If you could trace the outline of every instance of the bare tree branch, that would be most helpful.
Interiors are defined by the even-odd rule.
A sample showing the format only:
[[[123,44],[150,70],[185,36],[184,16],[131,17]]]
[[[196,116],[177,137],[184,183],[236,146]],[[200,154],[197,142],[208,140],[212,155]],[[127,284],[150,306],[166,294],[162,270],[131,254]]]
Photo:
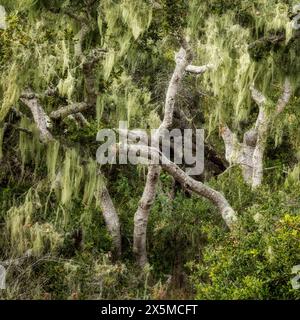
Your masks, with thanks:
[[[83,115],[81,112],[77,112],[79,113],[75,113],[74,116],[75,118],[79,123],[82,127],[89,126],[90,124],[87,120]]]
[[[79,31],[75,36],[74,39],[75,44],[74,47],[74,53],[75,57],[79,57],[84,58],[82,49],[82,45],[85,38],[88,33],[89,33],[90,29],[87,24],[83,23],[80,30]]]
[[[160,164],[164,170],[168,172],[171,176],[185,187],[185,188],[189,189],[197,194],[206,198],[212,202],[218,209],[227,226],[232,229],[237,221],[237,217],[234,211],[225,198],[222,194],[215,190],[207,186],[201,182],[194,179],[187,174],[174,163],[162,154],[159,150],[152,147],[130,144],[125,147],[134,152],[140,151],[140,157],[146,158],[150,161],[154,161]],[[149,192],[153,192],[153,188],[147,191]],[[151,187],[150,183],[147,187]],[[149,202],[148,206],[152,206]]]
[[[51,112],[50,114],[50,118],[54,119],[58,119],[60,118],[62,119],[68,116],[69,115],[78,113],[86,110],[91,106],[84,102],[78,102],[80,103],[75,103],[65,106],[61,107],[57,110]]]
[[[209,64],[201,66],[188,65],[185,70],[190,73],[197,74],[202,74],[209,70],[213,68],[213,64]]]
[[[282,94],[277,103],[276,109],[276,113],[279,114],[284,110],[289,101],[291,97],[292,91],[291,85],[289,79],[286,77],[284,85],[284,89]]]
[[[253,99],[257,104],[259,106],[263,105],[266,101],[266,99],[264,95],[253,86],[255,85],[251,85],[250,88],[251,95]]]

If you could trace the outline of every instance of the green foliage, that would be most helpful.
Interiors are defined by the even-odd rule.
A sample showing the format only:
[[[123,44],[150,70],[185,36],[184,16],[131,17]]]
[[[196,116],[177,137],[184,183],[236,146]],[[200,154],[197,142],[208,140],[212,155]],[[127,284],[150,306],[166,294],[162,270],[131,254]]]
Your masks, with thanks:
[[[7,28],[0,33],[0,260],[21,259],[21,264],[8,266],[8,290],[0,292],[2,298],[25,299],[140,299],[186,298],[209,299],[300,299],[299,291],[293,290],[290,283],[292,266],[299,264],[300,217],[299,90],[299,35],[291,27],[290,12],[296,1],[259,0],[251,1],[200,0],[184,1],[156,0],[84,1],[2,0],[7,12]],[[249,87],[252,83],[268,97],[269,112],[281,94],[284,77],[289,74],[293,87],[293,97],[284,112],[271,125],[264,162],[265,166],[264,184],[254,192],[244,184],[240,170],[234,166],[205,182],[224,194],[240,218],[238,229],[230,234],[215,207],[207,201],[192,195],[163,172],[160,177],[156,199],[150,214],[147,243],[150,264],[142,271],[134,264],[132,251],[134,214],[142,194],[146,175],[146,167],[120,166],[101,166],[101,175],[94,160],[97,148],[96,135],[99,128],[116,128],[119,120],[128,120],[131,128],[153,129],[159,127],[167,86],[174,67],[174,54],[179,48],[178,35],[186,35],[194,52],[193,65],[212,63],[214,68],[200,77],[186,76],[178,94],[175,107],[183,112],[190,127],[207,129],[206,142],[214,147],[217,160],[224,161],[224,147],[217,130],[225,120],[239,135],[255,123],[258,109],[250,98]],[[88,124],[84,126],[71,117],[53,121],[52,133],[56,141],[43,146],[39,139],[39,133],[30,112],[19,98],[27,86],[34,91],[47,114],[69,104],[85,101],[92,105],[83,112]],[[111,240],[100,210],[99,195],[105,180],[121,220],[123,253],[121,262],[113,263],[111,257]],[[88,33],[81,33],[87,20]],[[50,89],[54,92],[49,96],[44,92]]]
[[[300,237],[299,228],[300,224],[299,215],[300,211],[299,192],[299,184],[295,184],[287,189],[281,186],[276,191],[263,188],[254,193],[247,189],[235,179],[235,193],[239,194],[241,204],[239,229],[231,234],[221,232],[217,226],[209,223],[204,226],[202,231],[207,234],[208,242],[203,251],[203,256],[200,262],[190,261],[187,265],[191,271],[190,279],[195,285],[197,299],[299,299],[299,292],[291,287],[292,276],[291,271],[292,267],[298,264],[300,260],[299,241]],[[222,183],[227,183],[232,180],[234,176],[228,175]],[[233,196],[228,189],[227,196],[236,204],[238,199],[233,200]]]

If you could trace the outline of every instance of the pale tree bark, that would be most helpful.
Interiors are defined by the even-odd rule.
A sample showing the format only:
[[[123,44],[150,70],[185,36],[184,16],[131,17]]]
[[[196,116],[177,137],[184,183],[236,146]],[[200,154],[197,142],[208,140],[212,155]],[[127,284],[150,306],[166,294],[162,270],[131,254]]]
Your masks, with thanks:
[[[187,66],[186,69],[187,72],[195,74],[202,74],[209,70],[213,68],[213,64],[208,64],[206,65],[201,66],[189,65]]]
[[[43,109],[39,102],[37,98],[32,91],[28,90],[28,91],[24,92],[20,98],[20,99],[30,110],[32,114],[37,127],[38,128],[41,142],[46,143],[54,139],[48,128],[51,128],[51,121],[48,116]]]
[[[108,230],[112,239],[113,248],[112,253],[113,251],[113,257],[117,259],[119,259],[121,255],[121,241],[120,224],[118,215],[107,188],[104,186],[100,192],[100,204],[105,222]]]
[[[84,58],[82,50],[82,46],[84,39],[87,35],[89,33],[90,29],[87,24],[83,23],[82,24],[81,28],[79,31],[75,36],[74,39],[75,44],[74,47],[74,53],[75,57],[81,57],[82,59]]]
[[[221,193],[211,188],[203,183],[192,178],[173,162],[165,156],[157,149],[152,147],[130,144],[125,147],[129,150],[133,152],[140,152],[140,156],[144,158],[149,160],[149,162],[155,161],[155,163],[159,163],[163,169],[167,172],[177,181],[185,187],[185,189],[192,191],[198,195],[203,197],[211,201],[218,209],[224,221],[229,228],[233,229],[237,221],[237,217],[235,212],[226,199]],[[147,191],[149,192],[153,192],[153,189]]]
[[[50,114],[50,118],[53,119],[62,119],[70,115],[78,113],[86,110],[91,106],[84,102],[78,102],[80,103],[75,103],[65,106],[63,106],[56,110],[51,112]]]
[[[149,165],[148,170],[145,187],[143,193],[142,197],[139,203],[138,208],[134,216],[134,237],[133,250],[135,257],[137,261],[140,266],[144,266],[147,262],[147,251],[146,247],[147,235],[147,229],[148,219],[151,207],[155,199],[156,193],[156,187],[160,173],[160,168],[156,165]]]
[[[90,125],[89,123],[83,115],[83,114],[79,112],[80,113],[71,114],[66,117],[75,123],[77,127],[85,127]]]
[[[263,162],[266,145],[271,122],[282,112],[283,112],[291,97],[291,85],[288,78],[286,78],[284,84],[282,94],[278,100],[274,110],[270,110],[267,106],[268,101],[266,97],[253,86],[250,87],[252,99],[255,101],[259,108],[258,116],[254,126],[244,134],[243,143],[239,142],[236,135],[230,130],[226,124],[221,127],[221,133],[225,146],[226,159],[231,164],[238,165],[242,168],[243,177],[246,183],[250,185],[253,189],[261,185],[263,177]]]
[[[148,219],[151,207],[155,199],[156,193],[156,189],[160,173],[160,165],[148,165],[148,170],[145,187],[136,212],[134,218],[134,237],[133,250],[138,264],[143,267],[147,262],[147,253],[146,244]],[[164,117],[162,122],[156,133],[154,140],[159,141],[159,137],[163,130],[168,129],[171,127],[173,119],[174,109],[176,95],[178,91],[183,77],[186,71],[201,74],[210,68],[210,66],[201,66],[203,67],[189,66],[192,59],[191,50],[185,41],[175,57],[176,65],[167,90],[164,109]]]
[[[160,173],[160,167],[157,165],[150,165],[148,168],[148,172],[145,186],[143,194],[134,217],[134,236],[133,251],[140,266],[144,266],[147,262],[146,236],[149,213],[156,196],[156,188]],[[184,74],[185,70],[189,63],[190,57],[188,59],[186,50],[182,47],[175,56],[176,66],[168,86],[165,103],[164,118],[157,132],[158,136],[163,129],[168,129],[172,123],[175,101],[175,97]],[[157,140],[157,136],[153,138]]]

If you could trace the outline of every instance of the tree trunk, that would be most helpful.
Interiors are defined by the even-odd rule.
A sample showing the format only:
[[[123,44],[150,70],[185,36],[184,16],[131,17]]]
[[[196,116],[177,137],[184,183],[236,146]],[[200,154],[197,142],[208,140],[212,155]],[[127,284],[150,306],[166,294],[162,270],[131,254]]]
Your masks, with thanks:
[[[152,203],[154,202],[156,191],[156,187],[160,171],[160,167],[156,165],[149,167],[144,191],[134,218],[134,240],[133,249],[137,262],[140,266],[144,266],[147,262],[146,239],[146,234],[148,219]],[[175,57],[176,62],[176,66],[168,86],[165,103],[164,118],[159,128],[155,139],[158,141],[160,133],[165,129],[169,129],[172,124],[175,102],[175,98],[186,69],[191,59],[191,55],[189,51],[188,52],[183,48],[181,48]]]
[[[238,140],[236,134],[232,133],[226,124],[222,126],[221,133],[225,146],[226,159],[230,164],[239,165],[242,170],[244,181],[254,189],[261,185],[263,178],[263,161],[270,124],[281,112],[283,112],[291,97],[291,86],[289,81],[286,77],[284,84],[283,92],[277,103],[276,107],[273,113],[266,109],[266,104],[267,100],[264,95],[252,86],[250,87],[252,98],[255,101],[259,108],[259,113],[255,125],[244,134],[244,138],[242,144]]]
[[[134,218],[134,243],[133,248],[137,261],[140,266],[144,266],[147,262],[146,239],[146,234],[148,219],[151,207],[156,195],[156,187],[160,172],[160,166],[154,165],[149,167],[144,191]],[[167,90],[165,102],[164,117],[155,137],[156,142],[159,141],[159,137],[163,130],[168,129],[172,126],[174,111],[175,99],[185,72],[188,72],[196,74],[201,74],[213,67],[209,64],[202,66],[195,66],[188,64],[192,61],[192,56],[190,48],[187,42],[183,39],[182,46],[175,56],[176,65]]]
[[[118,215],[111,198],[108,191],[105,185],[101,191],[100,198],[100,204],[105,222],[112,239],[113,248],[112,250],[113,256],[115,259],[119,259],[121,255],[121,241],[120,224]]]
[[[147,262],[147,250],[146,246],[147,232],[147,228],[148,220],[150,209],[155,199],[156,191],[156,187],[160,172],[160,166],[152,165],[148,167],[147,181],[145,188],[137,210],[134,217],[134,238],[133,251],[137,261],[140,266],[144,266]]]

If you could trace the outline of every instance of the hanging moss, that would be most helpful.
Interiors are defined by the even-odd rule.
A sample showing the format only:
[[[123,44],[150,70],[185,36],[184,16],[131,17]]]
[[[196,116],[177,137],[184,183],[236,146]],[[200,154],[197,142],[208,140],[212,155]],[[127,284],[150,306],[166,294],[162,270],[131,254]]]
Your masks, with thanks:
[[[282,70],[283,65],[282,60],[290,56],[292,50],[287,49],[286,45],[294,34],[291,29],[291,22],[288,15],[289,6],[285,4],[261,0],[249,5],[240,4],[240,11],[253,17],[252,26],[254,21],[256,33],[246,24],[237,24],[236,9],[232,6],[218,1],[219,9],[216,13],[208,10],[206,4],[195,1],[191,4],[192,8],[200,7],[195,12],[191,12],[192,22],[189,26],[189,33],[192,38],[198,33],[197,27],[204,31],[198,43],[197,56],[200,64],[205,63],[211,63],[215,66],[212,71],[205,74],[203,82],[205,89],[213,95],[209,109],[205,111],[209,120],[208,127],[209,133],[222,122],[234,119],[233,126],[238,127],[239,123],[246,121],[252,106],[249,89],[250,84],[254,83],[265,95],[270,96],[274,94],[271,84],[278,81],[282,84],[285,74],[292,74]],[[204,21],[194,15],[201,10],[208,15]],[[293,68],[298,64],[295,60]],[[280,48],[285,48],[285,52]],[[209,6],[217,5],[214,3]]]
[[[146,2],[138,0],[140,1],[123,1],[121,5],[122,16],[123,20],[130,28],[134,39],[136,39],[140,36],[143,31],[149,27],[152,19],[152,12],[151,7],[147,6]]]
[[[78,196],[80,189],[80,185],[83,175],[83,168],[80,164],[80,159],[75,149],[66,151],[63,167],[61,182],[62,191],[61,192],[61,204],[67,204],[74,198],[75,200]]]
[[[19,138],[19,147],[22,163],[23,173],[24,171],[24,166],[29,163],[33,164],[34,168],[34,173],[39,168],[42,157],[42,153],[43,149],[42,145],[39,139],[39,133],[34,123],[32,123],[27,117],[22,117],[20,124],[22,128],[27,129],[29,133],[20,131]]]
[[[115,54],[114,50],[111,50],[107,55],[105,60],[104,63],[103,67],[104,77],[105,80],[109,80],[108,79],[112,71],[115,61]]]
[[[51,141],[47,147],[47,162],[48,176],[50,180],[50,181],[54,181],[55,177],[56,178],[58,158],[59,148],[60,148],[59,143],[58,141],[53,141],[52,143]]]
[[[95,160],[91,159],[90,159],[85,167],[84,188],[82,201],[86,206],[90,206],[91,202],[92,203],[93,199],[97,198],[100,193],[102,184],[102,178],[100,174],[99,173],[99,169]]]
[[[98,95],[96,101],[96,110],[97,124],[98,128],[100,128],[100,124],[104,109],[104,98],[103,100],[102,96]]]
[[[71,102],[73,93],[75,86],[75,79],[69,69],[67,78],[63,79],[60,79],[59,83],[58,84],[58,89],[61,96],[66,97],[67,97]]]
[[[150,26],[152,19],[152,7],[150,6],[144,1],[138,0],[140,1],[121,1],[117,3],[113,1],[106,1],[99,7],[98,22],[98,27],[100,35],[105,42],[110,44],[110,49],[103,63],[103,69],[104,79],[108,80],[114,67],[121,58],[124,57],[131,47],[133,41],[138,39]]]
[[[34,212],[39,209],[40,205],[38,195],[34,190],[29,190],[22,205],[17,207],[13,207],[8,211],[6,219],[6,227],[10,235],[11,249],[13,250],[12,255],[20,256],[24,256],[25,253],[39,256],[47,251],[55,252],[62,244],[63,239],[62,235],[57,232],[52,224],[35,222],[34,219]]]
[[[18,85],[18,79],[19,69],[17,64],[13,63],[7,72],[5,73],[1,79],[1,84],[4,92],[2,100],[2,103],[0,111],[0,122],[2,122],[6,116],[13,104],[16,102],[19,97],[20,93],[20,89]]]

